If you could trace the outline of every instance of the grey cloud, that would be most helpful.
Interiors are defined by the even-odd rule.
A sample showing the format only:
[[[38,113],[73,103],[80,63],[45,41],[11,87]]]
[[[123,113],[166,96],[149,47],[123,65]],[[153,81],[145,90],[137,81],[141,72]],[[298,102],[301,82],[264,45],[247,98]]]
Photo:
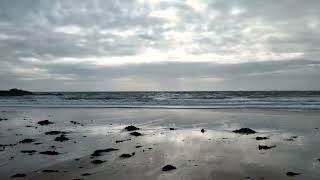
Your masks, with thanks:
[[[276,89],[320,89],[315,82],[320,76],[319,72],[320,38],[320,1],[316,0],[303,1],[297,0],[283,0],[253,1],[249,0],[231,1],[220,0],[210,1],[193,1],[197,3],[203,2],[207,7],[198,11],[184,1],[162,1],[154,6],[148,3],[142,4],[137,0],[106,1],[100,0],[87,1],[75,0],[43,1],[37,0],[2,0],[0,4],[0,88],[9,88],[13,86],[18,86],[36,89],[71,89],[93,87],[103,89],[129,89],[133,82],[137,82],[142,89],[150,88],[175,89],[187,88],[192,89],[234,89],[238,87],[242,89],[261,89],[265,88]],[[79,63],[52,63],[58,58],[74,58],[79,59],[95,57],[120,57],[124,58],[137,56],[143,54],[149,48],[165,53],[176,48],[183,48],[186,52],[194,56],[193,63],[167,63],[165,58],[163,63],[155,63],[151,56],[149,62],[134,65],[126,64],[121,66],[109,67],[95,65],[84,61]],[[196,57],[211,53],[223,57],[231,55],[240,59],[232,59],[228,62],[248,61],[247,63],[231,64],[198,63]],[[175,22],[173,17],[159,17],[150,15],[155,11],[162,11],[172,9],[178,18]],[[273,55],[277,58],[284,56],[286,61],[272,61],[267,55]],[[63,28],[67,29],[74,26],[76,32],[66,33],[57,30]],[[22,61],[23,58],[36,58],[40,63]],[[48,78],[52,80],[51,88],[46,86]],[[299,59],[288,56],[299,53]],[[220,59],[212,59],[215,63]],[[264,62],[253,62],[257,60]]]

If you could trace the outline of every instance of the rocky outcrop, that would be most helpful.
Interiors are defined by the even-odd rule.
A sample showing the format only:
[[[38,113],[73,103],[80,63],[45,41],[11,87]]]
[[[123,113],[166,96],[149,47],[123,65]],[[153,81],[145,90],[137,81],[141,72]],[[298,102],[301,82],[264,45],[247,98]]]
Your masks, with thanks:
[[[8,91],[0,91],[0,96],[20,96],[29,95],[33,95],[33,93],[31,92],[18,89],[11,89]]]

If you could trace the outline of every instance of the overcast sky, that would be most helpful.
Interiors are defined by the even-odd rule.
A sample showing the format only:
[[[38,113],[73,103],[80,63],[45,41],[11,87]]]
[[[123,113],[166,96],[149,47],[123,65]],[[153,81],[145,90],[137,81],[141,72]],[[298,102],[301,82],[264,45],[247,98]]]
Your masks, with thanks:
[[[19,88],[40,91],[81,91],[126,90],[303,90],[320,90],[320,0],[190,0],[79,0],[0,0],[0,89]]]

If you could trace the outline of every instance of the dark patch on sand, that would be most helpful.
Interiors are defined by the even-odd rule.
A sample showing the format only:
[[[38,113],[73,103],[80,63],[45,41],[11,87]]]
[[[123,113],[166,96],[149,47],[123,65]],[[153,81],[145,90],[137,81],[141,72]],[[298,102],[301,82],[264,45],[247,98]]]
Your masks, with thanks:
[[[286,175],[289,176],[296,176],[301,174],[302,173],[291,172],[287,172]]]
[[[90,173],[83,173],[82,176],[90,176],[92,174]]]
[[[141,145],[137,145],[137,146],[134,147],[136,148],[141,148],[142,146]]]
[[[55,138],[55,142],[56,141],[62,142],[67,141],[70,139],[68,138],[63,134]]]
[[[65,134],[68,132],[58,131],[48,131],[50,132],[45,132],[45,135],[54,135]]]
[[[235,133],[242,134],[248,134],[246,135],[250,134],[254,134],[257,132],[249,128],[242,128],[240,129],[232,131]]]
[[[126,141],[130,141],[132,139],[127,139],[123,140],[117,140],[114,142],[118,143],[121,143]]]
[[[169,165],[164,166],[162,169],[162,171],[169,171],[177,169],[175,166],[169,164]]]
[[[5,118],[0,118],[0,121],[7,121],[9,119]]]
[[[19,143],[23,143],[23,144],[35,142],[37,140],[33,139],[24,139],[20,141],[19,142]]]
[[[125,127],[125,130],[130,131],[135,131],[141,129],[132,125],[129,126]]]
[[[258,137],[260,136],[256,137],[256,140],[266,140],[270,138],[266,137]]]
[[[94,160],[90,162],[93,164],[101,164],[107,161],[99,160]]]
[[[277,145],[269,146],[263,145],[259,145],[258,148],[260,150],[268,150],[269,149],[277,147],[275,146]]]
[[[26,174],[22,173],[18,173],[10,177],[12,178],[25,177],[26,177]]]
[[[202,134],[203,133],[207,131],[205,129],[201,129]]]
[[[22,150],[21,153],[26,153],[24,154],[32,155],[38,151],[35,150]]]
[[[47,155],[58,155],[61,153],[54,151],[42,151],[44,152],[40,152],[40,154]]]
[[[142,134],[138,132],[134,131],[136,132],[131,132],[130,135],[135,136],[141,136]]]
[[[47,173],[51,173],[60,172],[57,170],[44,170],[42,172]]]
[[[118,157],[122,158],[129,158],[135,155],[135,152],[134,152],[130,154],[123,154]]]
[[[42,120],[44,121],[39,121],[38,124],[42,126],[45,125],[47,125],[54,124],[54,123],[48,120]]]
[[[174,128],[169,128],[169,130],[177,130]]]
[[[93,156],[101,156],[103,152],[104,153],[115,151],[118,151],[119,149],[112,148],[109,148],[105,149],[95,150],[93,154],[90,155]]]

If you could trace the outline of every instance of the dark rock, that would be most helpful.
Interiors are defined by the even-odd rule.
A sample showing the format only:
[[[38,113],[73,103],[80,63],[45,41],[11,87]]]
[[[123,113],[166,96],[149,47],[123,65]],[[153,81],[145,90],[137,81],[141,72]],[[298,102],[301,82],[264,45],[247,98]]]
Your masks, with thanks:
[[[46,173],[50,173],[59,172],[58,170],[43,170],[42,172]]]
[[[135,155],[134,151],[133,153],[129,154],[124,154],[120,155],[120,158],[129,158]]]
[[[61,154],[55,151],[42,151],[44,152],[40,152],[40,154],[47,155],[56,155]]]
[[[68,138],[64,135],[63,134],[55,138],[55,141],[64,142],[64,141],[68,141],[70,139]]]
[[[266,140],[270,138],[266,137],[258,137],[260,136],[256,137],[256,140]]]
[[[7,121],[9,119],[5,118],[0,118],[0,121]]]
[[[48,120],[42,120],[44,121],[39,121],[38,124],[42,126],[45,125],[54,124],[54,123]]]
[[[240,129],[232,131],[235,133],[244,134],[248,134],[246,135],[250,134],[253,134],[257,132],[249,128],[242,128]]]
[[[283,140],[287,141],[294,141],[294,139],[292,138],[288,138]]]
[[[92,174],[90,173],[83,173],[82,176],[90,176]]]
[[[11,89],[8,91],[0,91],[0,96],[20,96],[29,95],[33,95],[33,93],[31,92],[18,89]]]
[[[177,130],[174,128],[169,128],[169,130]]]
[[[94,160],[90,162],[93,164],[101,164],[107,161],[98,160]]]
[[[143,146],[137,145],[139,146],[135,146],[135,148],[141,148]]]
[[[24,143],[22,144],[29,143],[35,142],[35,139],[24,139],[20,141],[18,142],[20,143]]]
[[[286,175],[289,176],[296,176],[301,174],[302,173],[291,172],[287,172]]]
[[[67,132],[59,131],[48,131],[50,132],[45,132],[45,135],[56,135],[63,134],[67,134]]]
[[[135,131],[140,129],[132,125],[129,126],[125,127],[125,130],[130,131]]]
[[[206,130],[202,129],[201,130],[202,133],[206,132]]]
[[[75,121],[71,121],[69,122],[75,125],[83,125],[80,123]]]
[[[32,155],[38,151],[35,150],[22,150],[21,153],[25,153],[29,155]]]
[[[10,146],[15,146],[17,144],[0,144],[0,147],[4,148]]]
[[[267,150],[273,148],[277,147],[275,146],[277,145],[271,146],[259,145],[258,148],[260,150]]]
[[[130,135],[135,136],[141,136],[142,134],[138,132],[134,131],[135,132],[131,132]]]
[[[26,174],[22,173],[17,173],[19,174],[16,174],[10,177],[13,178],[22,177],[26,177]]]
[[[167,165],[163,167],[162,170],[163,171],[170,171],[176,169],[176,167],[172,165]]]
[[[125,141],[130,141],[132,139],[127,139],[123,140],[117,140],[114,142],[118,143],[121,143]]]
[[[118,151],[120,149],[110,148],[106,148],[108,149],[95,150],[93,154],[90,155],[93,156],[101,156],[103,152],[104,153],[110,152],[114,151]]]

